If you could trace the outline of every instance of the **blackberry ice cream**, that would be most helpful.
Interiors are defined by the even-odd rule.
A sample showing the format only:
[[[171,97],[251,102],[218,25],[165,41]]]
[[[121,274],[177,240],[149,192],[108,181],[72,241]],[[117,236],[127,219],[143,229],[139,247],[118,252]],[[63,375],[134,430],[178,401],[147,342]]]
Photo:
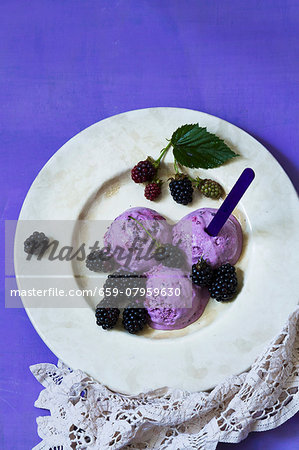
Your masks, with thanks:
[[[168,268],[161,265],[155,267],[147,273],[147,293],[145,303],[150,319],[149,324],[153,329],[168,330],[172,330],[181,329],[196,321],[202,314],[209,299],[209,293],[207,289],[198,287],[193,285],[188,274],[180,269],[174,268]]]
[[[116,218],[109,227],[104,237],[105,246],[110,247],[112,253],[113,253],[116,260],[121,266],[126,266],[128,269],[142,272],[150,269],[156,262],[153,255],[156,248],[155,240],[162,244],[171,243],[172,239],[171,228],[165,218],[152,209],[141,207],[135,207],[127,210]],[[145,230],[147,230],[154,239],[153,240]],[[137,222],[133,219],[139,220]]]
[[[228,219],[219,233],[216,237],[212,237],[207,234],[205,230],[217,212],[217,209],[211,208],[202,208],[192,212],[181,219],[173,228],[173,244],[184,250],[190,267],[197,262],[200,257],[202,257],[209,262],[212,267],[217,267],[224,263],[228,262],[233,265],[238,261],[242,250],[242,244],[243,240],[241,227],[236,218],[232,214]]]

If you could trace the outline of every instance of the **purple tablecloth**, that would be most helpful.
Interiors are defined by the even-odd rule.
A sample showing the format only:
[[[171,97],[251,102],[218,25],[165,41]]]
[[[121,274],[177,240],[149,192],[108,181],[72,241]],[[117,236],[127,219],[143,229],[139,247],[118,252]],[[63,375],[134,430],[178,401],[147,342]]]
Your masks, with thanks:
[[[128,110],[153,106],[170,106],[190,108],[210,113],[225,119],[244,129],[262,142],[279,161],[295,184],[299,161],[297,146],[299,141],[298,88],[299,63],[296,48],[299,35],[299,9],[297,0],[218,0],[214,1],[198,0],[64,0],[2,0],[0,7],[1,107],[1,218],[16,219],[29,187],[40,169],[65,141],[86,127],[106,117]],[[42,388],[29,372],[28,365],[40,362],[56,362],[56,358],[40,339],[23,310],[4,309],[4,289],[3,284],[1,288],[2,300],[0,323],[1,363],[0,370],[0,449],[31,449],[39,440],[36,431],[35,417],[45,412],[34,409],[33,403]],[[278,429],[263,433],[253,434],[237,446],[222,444],[218,448],[263,449],[283,450],[299,448],[298,415]],[[1,264],[4,272],[4,253],[2,241]]]

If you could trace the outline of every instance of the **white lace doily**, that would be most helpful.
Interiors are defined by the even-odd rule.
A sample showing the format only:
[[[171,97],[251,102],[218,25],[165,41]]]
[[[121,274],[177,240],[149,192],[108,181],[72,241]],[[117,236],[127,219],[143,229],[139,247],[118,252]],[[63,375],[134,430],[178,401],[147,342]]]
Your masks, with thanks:
[[[262,431],[272,429],[282,424],[299,410],[299,342],[297,326],[299,325],[299,308],[296,309],[279,335],[272,341],[267,349],[255,362],[249,371],[227,379],[210,392],[191,393],[179,390],[170,390],[165,388],[137,396],[126,396],[111,391],[79,370],[72,371],[59,361],[57,366],[50,364],[38,364],[30,367],[33,374],[44,387],[35,403],[36,407],[50,410],[51,416],[37,417],[38,433],[42,440],[33,450],[59,450],[74,449],[78,450],[113,449],[197,449],[211,450],[216,448],[218,442],[238,443],[252,431]]]

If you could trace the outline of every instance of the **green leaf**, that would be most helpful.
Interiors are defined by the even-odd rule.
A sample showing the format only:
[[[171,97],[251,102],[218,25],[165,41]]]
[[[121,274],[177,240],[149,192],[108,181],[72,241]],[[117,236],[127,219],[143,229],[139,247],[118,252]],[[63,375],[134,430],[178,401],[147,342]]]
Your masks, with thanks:
[[[173,147],[173,153],[175,158],[181,165],[192,168],[201,168],[206,169],[218,167],[230,159],[238,155],[229,148],[224,141],[214,134],[207,131],[206,127],[201,127],[197,124],[186,124],[176,130],[173,134],[171,140]]]

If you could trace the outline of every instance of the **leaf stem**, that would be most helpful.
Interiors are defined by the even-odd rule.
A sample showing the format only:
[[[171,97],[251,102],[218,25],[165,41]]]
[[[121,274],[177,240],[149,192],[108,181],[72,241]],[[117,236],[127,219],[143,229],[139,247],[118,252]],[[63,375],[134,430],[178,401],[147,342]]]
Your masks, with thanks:
[[[177,161],[174,157],[174,169],[176,174],[180,173],[179,172]]]
[[[167,145],[166,147],[161,150],[159,158],[156,160],[155,161],[155,166],[158,167],[160,163],[160,162],[163,157],[167,152],[171,146],[172,145],[171,140]]]
[[[138,225],[142,227],[142,228],[150,237],[155,243],[155,245],[156,245],[158,249],[161,245],[151,234],[144,226],[142,223],[135,218],[131,216],[128,216],[128,218],[134,220]]]

